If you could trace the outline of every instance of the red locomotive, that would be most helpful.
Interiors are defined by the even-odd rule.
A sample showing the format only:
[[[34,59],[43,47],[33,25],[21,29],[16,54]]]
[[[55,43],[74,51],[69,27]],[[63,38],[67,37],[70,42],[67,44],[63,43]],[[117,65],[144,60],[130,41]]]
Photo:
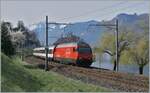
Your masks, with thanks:
[[[58,44],[59,45],[49,47],[49,52],[48,56],[50,60],[51,58],[51,60],[67,64],[75,64],[79,66],[89,66],[91,65],[93,60],[91,59],[93,58],[92,51],[91,47],[86,43],[84,42],[70,42],[72,43],[68,43]],[[45,57],[46,53],[45,55],[45,48],[35,48],[34,51],[33,55],[35,56],[44,57]]]

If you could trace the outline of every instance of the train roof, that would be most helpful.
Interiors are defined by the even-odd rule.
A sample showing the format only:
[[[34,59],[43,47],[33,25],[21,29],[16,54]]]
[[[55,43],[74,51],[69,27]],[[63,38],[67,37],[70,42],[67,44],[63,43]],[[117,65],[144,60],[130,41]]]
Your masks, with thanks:
[[[70,47],[75,46],[73,47],[79,46],[86,47],[90,47],[87,43],[83,42],[68,42],[70,43],[65,43],[59,44],[56,46],[57,48],[64,47]],[[34,51],[39,50],[45,50],[45,47],[38,47],[40,48],[35,48],[33,49]],[[49,46],[49,49],[54,49],[55,47],[55,45],[51,46]]]
[[[89,47],[89,45],[87,43],[83,42],[69,42],[71,43],[66,43],[58,44],[57,47],[64,47],[77,46],[85,46]]]
[[[68,47],[73,46],[77,46],[77,43],[73,42],[69,43],[66,43],[58,44],[57,47]]]
[[[45,50],[45,47],[38,47],[40,48],[36,48],[32,49],[35,51],[36,50]],[[49,49],[54,49],[54,46],[49,46]]]

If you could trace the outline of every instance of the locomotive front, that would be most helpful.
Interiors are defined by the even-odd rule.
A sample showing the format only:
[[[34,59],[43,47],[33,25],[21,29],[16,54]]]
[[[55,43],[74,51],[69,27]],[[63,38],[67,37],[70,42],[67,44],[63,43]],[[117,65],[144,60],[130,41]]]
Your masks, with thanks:
[[[78,51],[77,65],[81,66],[85,66],[88,67],[92,64],[93,60],[92,57],[93,59],[92,51],[91,47],[86,43],[84,42],[80,42],[82,43],[78,43],[77,51]]]

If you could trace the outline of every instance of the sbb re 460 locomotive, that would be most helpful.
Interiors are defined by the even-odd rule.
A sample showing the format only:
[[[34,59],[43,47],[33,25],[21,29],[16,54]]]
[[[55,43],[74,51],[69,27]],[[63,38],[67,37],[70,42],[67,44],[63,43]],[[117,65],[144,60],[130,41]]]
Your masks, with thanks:
[[[67,64],[74,64],[80,66],[85,66],[87,67],[91,65],[93,61],[92,49],[91,48],[87,43],[83,42],[72,42],[70,43],[66,43],[50,46],[49,45],[49,49],[48,56],[49,60],[52,60],[56,62],[59,62]],[[45,53],[45,48],[43,47],[39,48],[35,48],[33,54],[33,55],[38,57],[45,58],[46,54]]]

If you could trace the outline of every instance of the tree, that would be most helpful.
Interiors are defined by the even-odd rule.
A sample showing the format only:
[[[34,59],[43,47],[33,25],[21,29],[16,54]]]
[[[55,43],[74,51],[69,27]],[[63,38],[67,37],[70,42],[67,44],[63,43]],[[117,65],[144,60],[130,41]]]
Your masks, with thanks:
[[[112,55],[112,60],[114,64],[113,70],[116,71],[117,64],[116,61],[116,56],[115,58],[116,53],[115,40],[115,36],[113,32],[106,32],[101,39],[99,48],[99,52],[102,53],[106,53],[110,55],[111,57]],[[131,36],[130,32],[124,31],[123,33],[123,31],[119,33],[119,40],[118,55],[118,61],[119,63],[122,52],[128,49],[129,44],[130,40],[129,39]]]
[[[25,43],[25,35],[23,35],[23,33],[19,31],[17,32],[13,32],[11,33],[12,41],[17,51],[21,48],[22,48],[22,47]]]
[[[22,32],[25,37],[24,44],[25,47],[28,48],[32,48],[40,46],[40,43],[35,33],[36,32],[30,31],[24,31],[26,32]]]
[[[133,61],[137,63],[139,67],[139,74],[143,74],[143,69],[145,65],[149,62],[149,45],[147,44],[149,44],[148,40],[147,40],[143,38],[141,38],[141,39],[137,41],[137,44],[131,47],[130,52],[133,58]]]
[[[12,31],[15,32],[21,31],[22,32],[27,30],[27,29],[24,24],[23,21],[18,21],[17,26],[18,27],[14,27]]]
[[[25,28],[23,21],[18,21],[17,27],[19,29],[17,30],[24,31],[26,30],[26,26]]]
[[[1,48],[2,52],[9,56],[13,55],[15,53],[15,49],[11,41],[10,31],[8,30],[12,27],[9,26],[11,26],[9,22],[2,22],[1,25]]]
[[[11,33],[12,39],[13,42],[17,50],[21,49],[22,48],[32,48],[40,46],[40,43],[35,33],[36,32],[31,31],[26,27],[25,26],[23,22],[24,21],[18,21],[17,27],[13,28],[13,32]]]
[[[132,46],[130,46],[130,52],[133,60],[137,65],[138,63],[139,69],[139,74],[143,74],[143,72],[144,66],[148,64],[149,62],[149,24],[144,23],[146,22],[140,21],[139,20],[138,25],[141,29],[141,32],[138,33],[140,34],[134,33],[135,34],[134,37],[134,41],[132,42]]]

